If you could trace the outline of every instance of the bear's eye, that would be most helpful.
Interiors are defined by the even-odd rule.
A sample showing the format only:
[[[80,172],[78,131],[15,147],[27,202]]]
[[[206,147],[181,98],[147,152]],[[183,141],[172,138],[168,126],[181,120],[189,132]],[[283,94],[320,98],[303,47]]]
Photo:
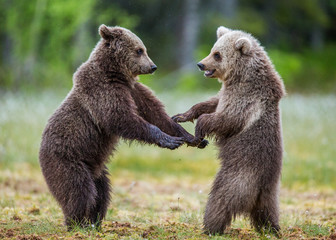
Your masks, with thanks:
[[[139,49],[136,51],[138,56],[141,56],[144,52],[144,50],[140,48],[141,49]]]
[[[214,56],[213,54],[215,60],[218,61],[222,60],[221,59],[221,55],[217,52],[215,54],[214,52]]]

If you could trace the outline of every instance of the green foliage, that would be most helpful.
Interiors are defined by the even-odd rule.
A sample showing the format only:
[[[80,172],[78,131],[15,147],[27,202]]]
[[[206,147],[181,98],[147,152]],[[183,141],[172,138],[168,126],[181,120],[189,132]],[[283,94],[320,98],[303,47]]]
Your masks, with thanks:
[[[306,50],[302,55],[303,62],[305,67],[295,79],[297,85],[293,86],[294,91],[302,87],[305,91],[309,91],[310,89],[314,89],[314,91],[332,92],[335,93],[336,91],[336,70],[334,66],[336,65],[336,60],[335,55],[336,49],[336,45],[327,45],[323,51],[310,51]]]
[[[181,74],[181,75],[176,88],[180,91],[182,92],[191,91],[197,91],[197,89],[199,89],[201,84],[200,83],[200,75],[203,75],[199,73],[196,74],[192,72],[187,72],[183,74]]]
[[[106,6],[105,6],[103,1],[101,1],[95,6],[100,10],[95,13],[96,17],[95,23],[98,25],[103,23],[107,25],[113,26],[114,25],[118,25],[126,28],[133,29],[138,25],[139,19],[140,16],[134,15],[127,12],[127,10],[120,8],[117,4],[113,3]]]
[[[293,52],[288,52],[272,49],[268,50],[269,55],[275,66],[285,83],[286,88],[291,91],[304,92],[308,92],[314,90],[314,92],[336,92],[336,69],[332,66],[335,66],[336,62],[334,55],[336,51],[336,46],[331,45],[326,47],[323,51],[311,51],[307,50],[302,52],[301,54]]]
[[[4,40],[8,42],[9,49],[2,49],[2,51],[10,51],[8,56],[12,58],[7,61],[2,59],[0,67],[0,86],[8,88],[34,89],[42,87],[56,86],[69,89],[72,85],[71,77],[74,71],[81,63],[87,59],[92,49],[99,38],[97,29],[100,24],[104,23],[114,25],[120,25],[131,28],[137,25],[137,17],[130,15],[125,11],[112,4],[104,7],[97,2],[92,0],[84,0],[80,2],[73,0],[67,0],[49,1],[45,0],[19,1],[15,1],[5,3],[0,10],[3,14],[6,24],[1,33],[5,34]],[[27,26],[25,29],[21,26]],[[94,20],[90,20],[91,16]]]
[[[282,78],[284,82],[286,87],[290,89],[294,86],[296,85],[294,81],[296,76],[301,72],[302,72],[303,66],[302,60],[300,55],[296,53],[293,53],[270,49],[268,52],[269,56],[271,59],[276,68],[276,69]]]
[[[0,22],[3,23],[0,29],[0,88],[13,90],[22,89],[33,91],[42,88],[54,88],[69,89],[72,85],[72,76],[77,67],[86,60],[99,38],[97,31],[99,24],[118,25],[129,28],[139,35],[146,45],[150,56],[159,68],[158,77],[160,81],[149,81],[149,84],[158,90],[164,91],[170,88],[178,88],[182,91],[190,91],[206,89],[217,89],[216,81],[206,80],[195,69],[184,72],[185,66],[179,65],[184,20],[190,9],[184,5],[185,1],[174,1],[132,0],[128,1],[118,0],[113,1],[103,0],[84,0],[79,2],[75,0],[59,0],[55,1],[41,0],[24,1],[16,0],[0,0]],[[205,2],[200,1],[196,9],[198,24],[195,37],[198,41],[194,51],[195,58],[190,60],[191,65],[208,55],[216,39],[215,31],[218,26],[224,25],[233,29],[241,29],[254,34],[267,49],[276,67],[283,78],[289,91],[297,91],[310,92],[315,91],[336,93],[335,81],[336,47],[335,43],[336,29],[333,24],[336,12],[336,5],[334,0],[281,1],[233,0],[236,6],[232,8],[231,14],[224,14],[227,1],[210,0]]]

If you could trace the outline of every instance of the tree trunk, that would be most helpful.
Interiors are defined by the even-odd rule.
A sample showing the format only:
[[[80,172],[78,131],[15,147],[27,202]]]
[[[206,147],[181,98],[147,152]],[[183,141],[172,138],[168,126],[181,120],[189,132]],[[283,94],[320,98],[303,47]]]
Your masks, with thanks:
[[[274,42],[276,38],[277,28],[276,23],[274,19],[274,16],[276,8],[276,2],[273,0],[267,0],[269,1],[265,1],[265,8],[264,12],[265,16],[265,20],[267,24],[267,32],[265,38],[266,38],[265,40],[266,44],[270,44]]]
[[[25,57],[24,62],[23,70],[22,74],[23,76],[20,76],[16,79],[16,85],[19,84],[18,81],[22,81],[22,77],[24,76],[24,79],[30,82],[34,80],[34,76],[36,76],[36,69],[37,59],[41,34],[41,26],[43,22],[42,20],[46,7],[46,0],[38,0],[36,3],[35,8],[35,12],[32,24],[31,23],[30,34],[30,46],[28,55]]]
[[[321,23],[315,21],[315,23],[312,28],[310,42],[310,44],[313,50],[318,51],[322,49],[324,45],[324,29]],[[325,14],[326,10],[326,1],[319,1],[316,3],[318,8],[320,8]]]
[[[222,13],[223,13],[225,18],[229,19],[233,19],[236,15],[238,3],[238,0],[216,0],[215,3],[215,7]]]
[[[198,10],[199,0],[184,0],[183,12],[182,21],[179,49],[178,55],[178,59],[179,68],[192,69],[193,67],[194,58],[193,54],[196,47],[197,42],[197,38],[199,30],[199,23]]]
[[[74,41],[73,57],[72,64],[75,69],[83,62],[86,60],[92,45],[93,44],[91,40],[90,31],[89,27],[90,27],[89,21],[85,21],[79,25]]]
[[[324,39],[323,34],[323,30],[321,26],[316,24],[313,28],[311,34],[311,46],[313,50],[318,51],[322,49],[323,47]]]

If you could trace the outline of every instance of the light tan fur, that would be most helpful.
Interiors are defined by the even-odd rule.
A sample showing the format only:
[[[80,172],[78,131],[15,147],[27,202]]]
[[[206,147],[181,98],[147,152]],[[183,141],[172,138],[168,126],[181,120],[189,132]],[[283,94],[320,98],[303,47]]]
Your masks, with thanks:
[[[254,227],[259,231],[269,229],[277,233],[280,231],[279,220],[278,193],[282,161],[282,138],[279,105],[279,101],[285,94],[283,83],[266,52],[257,40],[249,34],[242,31],[232,30],[220,26],[217,31],[218,38],[209,55],[197,64],[207,78],[217,78],[222,83],[222,87],[218,95],[205,102],[199,103],[195,105],[185,113],[176,115],[172,118],[178,122],[192,121],[197,118],[195,133],[195,143],[200,142],[205,136],[214,136],[219,150],[219,157],[221,161],[221,167],[216,176],[206,207],[204,219],[204,229],[209,233],[223,233],[237,215],[242,214],[249,216]]]

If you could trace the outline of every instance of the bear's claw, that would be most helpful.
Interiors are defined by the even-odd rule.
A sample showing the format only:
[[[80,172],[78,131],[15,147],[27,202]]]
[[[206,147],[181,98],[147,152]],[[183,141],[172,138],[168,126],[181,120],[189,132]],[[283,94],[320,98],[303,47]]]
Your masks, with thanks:
[[[205,148],[209,143],[208,140],[204,139],[198,144],[200,145],[196,146],[201,149]]]

